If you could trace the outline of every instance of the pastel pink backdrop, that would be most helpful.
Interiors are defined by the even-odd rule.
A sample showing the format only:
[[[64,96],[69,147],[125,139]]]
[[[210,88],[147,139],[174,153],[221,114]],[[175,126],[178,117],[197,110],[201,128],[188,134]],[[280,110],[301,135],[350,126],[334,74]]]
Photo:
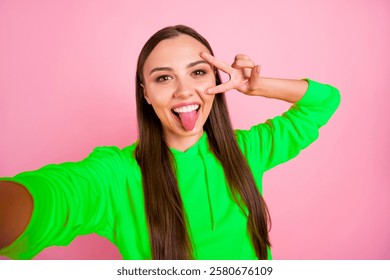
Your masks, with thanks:
[[[330,1],[290,0],[266,1],[175,1],[171,0],[161,1],[20,1],[2,0],[0,7],[0,176],[11,176],[23,171],[36,169],[46,164],[80,160],[88,155],[94,147],[104,145],[127,146],[137,139],[134,87],[135,63],[140,49],[149,36],[161,27],[182,23],[192,26],[209,39],[218,58],[231,62],[235,54],[243,52],[262,65],[263,76],[291,78],[307,77],[334,85],[340,89],[342,96],[341,106],[327,126],[322,129],[319,140],[293,160],[268,172],[264,179],[264,195],[268,203],[273,220],[271,235],[274,259],[390,259],[390,175],[390,127],[389,98],[390,2],[385,0]],[[283,112],[290,105],[279,101],[244,96],[236,92],[228,92],[228,99],[235,128],[247,128]],[[54,247],[45,250],[35,259],[121,259],[117,249],[106,240],[95,235],[78,238],[67,248]]]

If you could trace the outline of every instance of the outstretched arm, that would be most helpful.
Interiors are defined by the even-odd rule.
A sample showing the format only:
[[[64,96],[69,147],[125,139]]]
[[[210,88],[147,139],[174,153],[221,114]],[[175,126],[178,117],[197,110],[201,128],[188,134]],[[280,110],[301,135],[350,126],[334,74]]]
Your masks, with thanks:
[[[59,164],[49,164],[37,170],[24,172],[12,177],[0,178],[0,254],[13,259],[31,259],[44,249],[51,246],[67,246],[76,236],[94,233],[102,235],[114,242],[115,238],[113,227],[115,214],[117,210],[115,202],[112,198],[114,193],[118,191],[118,186],[124,186],[127,174],[124,163],[125,159],[121,150],[116,147],[98,147],[86,158],[77,162],[66,162]]]
[[[33,202],[32,198],[27,190],[21,185],[14,182],[4,181],[0,181],[0,249],[4,248],[9,245],[20,236],[27,226],[30,220],[32,212]]]

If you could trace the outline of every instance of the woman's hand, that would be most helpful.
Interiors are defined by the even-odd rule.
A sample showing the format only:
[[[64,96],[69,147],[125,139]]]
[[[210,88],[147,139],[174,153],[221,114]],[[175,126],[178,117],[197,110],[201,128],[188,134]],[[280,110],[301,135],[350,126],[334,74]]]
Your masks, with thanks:
[[[235,89],[247,95],[260,95],[260,66],[255,64],[249,57],[243,54],[236,55],[235,59],[232,65],[230,66],[223,62],[218,60],[210,54],[203,52],[202,51],[199,55],[206,61],[215,67],[229,75],[230,79],[226,82],[211,88],[207,89],[206,94],[215,94]]]
[[[206,94],[215,94],[235,89],[247,95],[259,96],[281,100],[292,103],[298,102],[303,96],[308,88],[308,84],[306,80],[294,80],[288,79],[268,78],[260,76],[260,66],[255,64],[250,58],[242,54],[236,56],[232,66],[230,66],[207,53],[201,52],[199,55],[210,64],[228,74],[230,77],[229,81],[219,85],[210,88],[206,90]]]

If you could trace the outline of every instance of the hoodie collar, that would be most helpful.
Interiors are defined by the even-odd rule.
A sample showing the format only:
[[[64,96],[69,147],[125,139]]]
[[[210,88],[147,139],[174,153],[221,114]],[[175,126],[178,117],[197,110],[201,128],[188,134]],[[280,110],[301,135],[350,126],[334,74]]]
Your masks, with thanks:
[[[207,149],[208,149],[207,137],[207,133],[205,132],[204,131],[200,139],[189,148],[185,151],[181,151],[174,148],[170,148],[170,149],[174,156],[198,156],[206,151],[204,150]]]

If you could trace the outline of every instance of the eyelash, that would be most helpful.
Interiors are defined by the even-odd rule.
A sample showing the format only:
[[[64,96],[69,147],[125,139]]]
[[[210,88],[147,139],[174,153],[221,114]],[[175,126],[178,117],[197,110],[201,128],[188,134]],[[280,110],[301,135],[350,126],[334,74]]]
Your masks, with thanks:
[[[155,78],[156,82],[160,82],[158,83],[164,82],[173,78],[169,77],[171,76],[166,75],[162,75]],[[193,70],[192,75],[199,76],[205,75],[207,72],[205,70],[201,70],[199,69],[194,71]]]
[[[170,77],[167,75],[160,75],[162,76],[158,76],[156,79],[156,82],[164,82],[168,80],[169,80]]]
[[[205,75],[206,73],[206,71],[202,70],[198,69],[200,70],[196,70],[192,73],[195,74],[196,72],[200,72],[200,75],[199,73],[195,75],[197,76],[201,75]]]

